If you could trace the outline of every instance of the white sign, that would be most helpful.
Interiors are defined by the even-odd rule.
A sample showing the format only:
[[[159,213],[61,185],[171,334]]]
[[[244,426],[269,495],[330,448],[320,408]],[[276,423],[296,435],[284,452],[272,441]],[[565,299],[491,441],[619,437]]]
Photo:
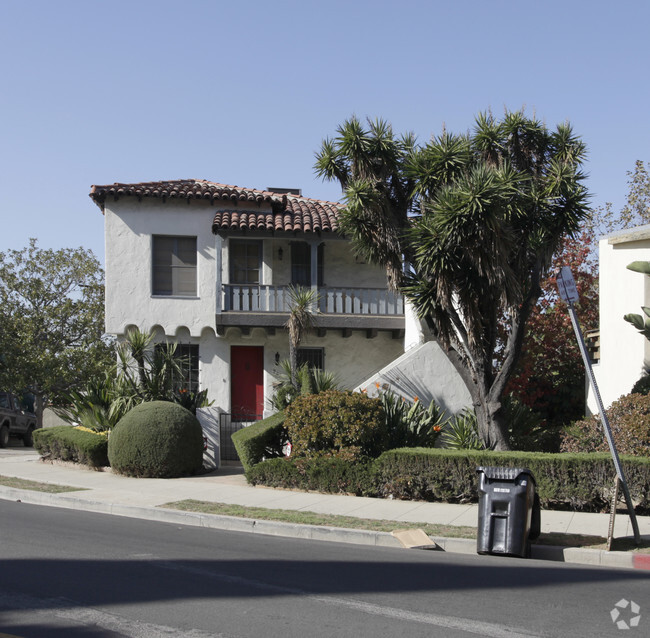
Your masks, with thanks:
[[[578,301],[579,297],[575,282],[571,271],[568,266],[563,266],[558,273],[556,278],[558,289],[561,299],[571,304]]]

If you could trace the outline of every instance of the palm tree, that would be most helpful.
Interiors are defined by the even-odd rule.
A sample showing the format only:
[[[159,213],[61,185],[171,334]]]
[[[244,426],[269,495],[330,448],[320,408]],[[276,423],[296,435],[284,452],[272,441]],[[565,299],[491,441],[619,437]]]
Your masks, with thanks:
[[[295,388],[298,386],[297,374],[298,370],[297,359],[297,354],[299,346],[305,334],[313,325],[314,318],[313,313],[313,306],[318,302],[318,293],[316,289],[311,289],[300,286],[289,286],[288,290],[289,298],[289,317],[285,325],[289,333],[289,358],[291,370],[291,381]]]

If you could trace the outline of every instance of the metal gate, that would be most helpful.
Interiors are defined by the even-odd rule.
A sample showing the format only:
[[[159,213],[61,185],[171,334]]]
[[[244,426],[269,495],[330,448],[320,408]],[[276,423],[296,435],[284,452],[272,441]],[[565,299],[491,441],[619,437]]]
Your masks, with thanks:
[[[223,461],[240,461],[232,440],[232,434],[237,431],[261,419],[263,415],[251,415],[246,417],[243,421],[240,415],[234,415],[236,420],[233,420],[233,415],[229,413],[222,413],[220,416],[220,459]]]

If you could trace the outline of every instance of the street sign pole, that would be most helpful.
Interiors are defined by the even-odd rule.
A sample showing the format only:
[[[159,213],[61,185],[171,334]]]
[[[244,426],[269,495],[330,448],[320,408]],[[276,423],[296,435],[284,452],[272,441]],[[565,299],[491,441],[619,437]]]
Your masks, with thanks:
[[[599,391],[575,309],[574,304],[578,299],[578,295],[573,276],[569,267],[563,266],[557,277],[557,283],[560,296],[568,305],[569,313],[591,388],[596,399],[601,420],[616,471],[617,478],[623,491],[629,515],[632,524],[636,545],[640,544],[641,540],[636,516],[628,487],[613,438],[611,429]],[[612,515],[612,521],[615,514],[615,503]]]

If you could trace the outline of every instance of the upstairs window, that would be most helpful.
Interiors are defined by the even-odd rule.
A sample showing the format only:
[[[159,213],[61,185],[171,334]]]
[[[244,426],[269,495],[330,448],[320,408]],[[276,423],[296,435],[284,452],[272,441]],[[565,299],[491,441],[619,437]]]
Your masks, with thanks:
[[[291,242],[291,284],[306,287],[311,287],[311,245],[305,242]],[[323,286],[323,274],[324,244],[320,244],[317,249],[317,286]]]
[[[256,285],[260,283],[261,279],[260,275],[261,267],[261,242],[257,241],[238,241],[234,240],[230,242],[230,278],[231,284],[238,285]]]
[[[153,295],[168,296],[197,296],[197,256],[196,237],[182,237],[153,235],[152,247],[153,279],[152,287]]]

